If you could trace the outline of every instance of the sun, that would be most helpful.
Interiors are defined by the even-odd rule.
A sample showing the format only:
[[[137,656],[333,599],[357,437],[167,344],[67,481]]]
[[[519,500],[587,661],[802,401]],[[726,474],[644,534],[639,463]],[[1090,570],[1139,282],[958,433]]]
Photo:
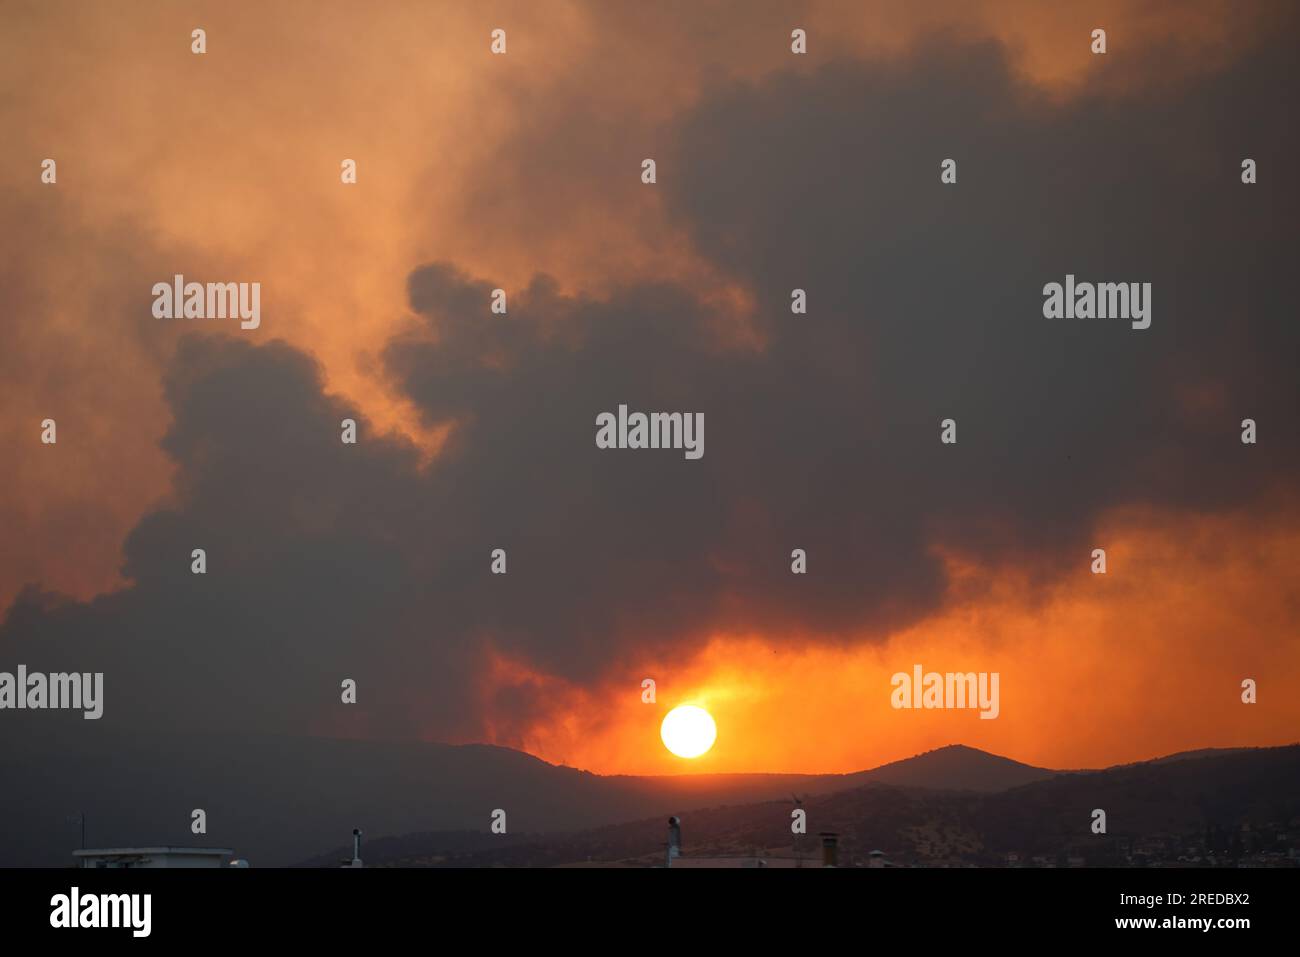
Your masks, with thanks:
[[[716,739],[717,729],[713,718],[705,709],[694,705],[679,705],[666,715],[661,726],[661,739],[670,752],[682,758],[696,758],[710,750]]]

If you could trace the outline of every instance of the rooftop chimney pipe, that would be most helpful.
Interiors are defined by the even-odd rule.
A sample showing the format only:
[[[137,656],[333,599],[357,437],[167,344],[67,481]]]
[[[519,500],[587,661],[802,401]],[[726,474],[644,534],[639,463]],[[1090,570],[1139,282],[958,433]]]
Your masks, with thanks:
[[[834,868],[838,866],[838,844],[837,834],[833,832],[821,832],[822,845],[823,851],[823,867],[830,868]]]
[[[677,816],[673,816],[668,819],[669,834],[669,838],[667,846],[667,859],[666,866],[671,867],[673,859],[681,855],[681,841],[680,820]]]

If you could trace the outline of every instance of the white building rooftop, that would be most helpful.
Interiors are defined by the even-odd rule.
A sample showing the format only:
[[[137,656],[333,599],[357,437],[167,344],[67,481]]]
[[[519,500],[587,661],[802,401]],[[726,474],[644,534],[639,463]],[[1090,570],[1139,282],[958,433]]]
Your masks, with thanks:
[[[78,866],[84,868],[220,868],[235,855],[232,848],[206,848],[167,846],[152,846],[77,850],[72,853]]]

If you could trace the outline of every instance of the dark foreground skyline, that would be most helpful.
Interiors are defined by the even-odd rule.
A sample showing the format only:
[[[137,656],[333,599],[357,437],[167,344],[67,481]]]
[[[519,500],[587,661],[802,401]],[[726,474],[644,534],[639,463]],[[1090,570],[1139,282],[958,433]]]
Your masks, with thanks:
[[[79,843],[78,812],[86,812],[89,847],[213,846],[230,848],[253,866],[335,866],[352,827],[363,827],[366,866],[556,866],[589,862],[653,867],[662,863],[663,824],[671,814],[682,818],[688,857],[781,856],[787,848],[815,857],[817,834],[838,833],[843,865],[867,864],[874,849],[894,866],[1296,866],[1293,837],[1300,822],[1295,776],[1300,773],[1300,747],[1195,751],[1102,770],[1056,770],[1036,767],[967,747],[950,746],[874,769],[843,775],[740,774],[736,775],[601,776],[548,764],[525,754],[498,747],[284,740],[278,761],[261,761],[240,738],[152,737],[92,753],[71,753],[54,762],[31,751],[11,756],[8,768],[24,779],[41,780],[58,799],[36,802],[13,790],[0,799],[0,813],[31,825],[5,834],[0,853],[11,864],[66,867]],[[170,810],[186,793],[205,793],[213,827],[201,837],[190,832],[190,819]],[[796,806],[808,813],[802,837],[792,832],[791,811]],[[1092,832],[1096,808],[1106,810],[1106,833]],[[506,833],[492,831],[493,812],[505,810]],[[305,787],[315,796],[306,807],[295,797]]]

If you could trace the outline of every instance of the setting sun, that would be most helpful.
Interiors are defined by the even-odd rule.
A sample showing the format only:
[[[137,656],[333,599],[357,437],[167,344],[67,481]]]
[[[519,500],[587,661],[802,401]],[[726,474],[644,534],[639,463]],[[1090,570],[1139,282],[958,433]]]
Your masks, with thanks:
[[[713,746],[718,731],[711,715],[702,708],[694,705],[681,705],[671,710],[665,717],[661,727],[661,737],[668,750],[679,757],[694,758],[704,754]]]

